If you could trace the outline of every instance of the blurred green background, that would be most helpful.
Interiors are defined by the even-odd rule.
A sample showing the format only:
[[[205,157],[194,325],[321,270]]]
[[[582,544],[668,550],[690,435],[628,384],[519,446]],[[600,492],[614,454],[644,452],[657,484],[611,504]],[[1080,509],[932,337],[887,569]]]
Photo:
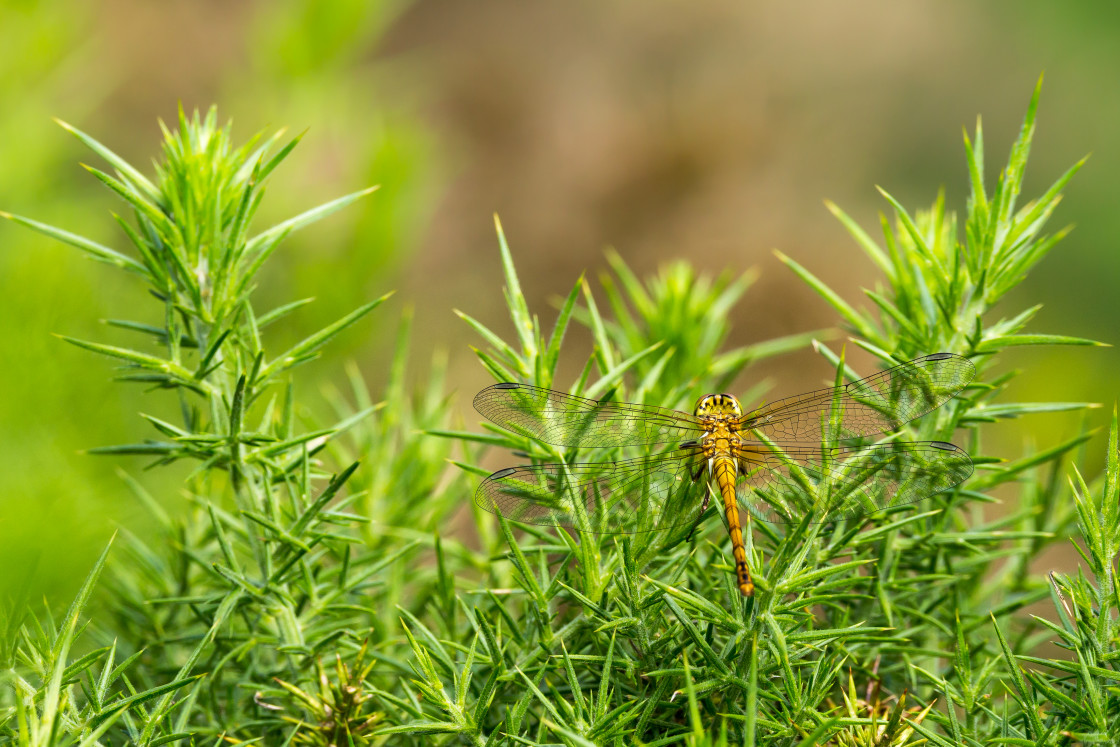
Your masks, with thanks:
[[[265,3],[3,0],[0,11],[0,207],[122,246],[108,212],[123,207],[77,165],[94,157],[50,119],[68,120],[144,168],[160,146],[157,118],[216,103],[240,142],[261,128],[309,132],[274,180],[257,227],[371,183],[383,186],[373,197],[288,240],[265,274],[264,305],[311,295],[319,299],[273,338],[273,346],[316,328],[390,288],[400,293],[304,376],[305,400],[341,375],[341,361],[354,357],[375,386],[382,381],[398,316],[406,305],[416,306],[416,361],[448,349],[462,417],[473,426],[468,396],[487,382],[451,309],[460,308],[504,332],[498,260],[491,215],[501,213],[531,308],[545,312],[585,268],[594,278],[605,266],[603,247],[612,246],[641,274],[677,257],[710,271],[757,267],[761,276],[738,311],[735,345],[834,324],[829,308],[771,257],[780,247],[851,299],[874,282],[874,270],[821,203],[831,198],[871,231],[884,204],[872,186],[879,183],[911,208],[929,204],[944,184],[950,206],[963,213],[967,183],[960,131],[983,115],[990,172],[1003,163],[1039,73],[1047,73],[1026,193],[1037,194],[1082,154],[1093,152],[1054,222],[1079,224],[1009,304],[1045,303],[1032,329],[1119,341],[1120,213],[1113,204],[1120,164],[1119,7],[1102,2],[800,2],[782,5],[733,2],[332,2],[281,0]],[[15,225],[1,223],[0,251],[0,579],[11,583],[36,567],[36,589],[71,591],[115,526],[142,527],[143,518],[116,470],[142,471],[143,463],[94,458],[81,449],[150,436],[137,411],[160,412],[168,402],[110,382],[111,364],[59,341],[52,332],[112,343],[128,337],[98,320],[161,313],[134,280]],[[1118,393],[1116,349],[1071,348],[1019,352],[1018,398],[1112,402]],[[992,429],[987,451],[1010,457],[1027,438],[1046,445],[1071,434],[1074,422],[1057,414]],[[774,379],[779,396],[819,386],[830,374],[823,361],[804,351],[751,370]],[[170,507],[178,501],[178,474],[143,480]]]

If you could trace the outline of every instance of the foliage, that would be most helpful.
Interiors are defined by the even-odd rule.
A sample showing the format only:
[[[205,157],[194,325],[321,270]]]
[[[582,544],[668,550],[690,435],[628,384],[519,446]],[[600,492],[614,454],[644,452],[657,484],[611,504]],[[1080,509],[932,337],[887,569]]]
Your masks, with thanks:
[[[99,24],[98,7],[66,0],[23,0],[5,3],[0,15],[0,91],[8,102],[0,119],[0,207],[72,229],[113,247],[114,223],[100,218],[119,198],[78,169],[78,158],[100,166],[75,138],[59,137],[50,116],[78,123],[148,174],[160,140],[151,111],[173,116],[178,96],[191,108],[214,98],[245,133],[276,122],[313,133],[286,162],[257,217],[263,227],[333,196],[338,184],[381,184],[374,199],[361,200],[313,232],[295,232],[271,258],[256,301],[265,309],[295,298],[316,296],[316,305],[271,327],[276,352],[392,286],[416,241],[440,175],[434,168],[441,154],[420,114],[427,86],[420,85],[418,59],[385,49],[386,31],[409,3],[344,0],[328,8],[308,0],[283,0],[263,6],[245,6],[222,20],[222,41],[214,45],[214,17],[201,6],[152,6],[151,33],[135,34],[122,24]],[[140,387],[115,387],[107,377],[73,375],[90,362],[81,351],[62,348],[51,332],[102,341],[104,319],[123,315],[155,325],[145,286],[123,273],[93,272],[71,248],[5,224],[0,231],[0,271],[5,281],[0,331],[7,344],[0,351],[0,432],[9,435],[0,451],[0,521],[6,528],[0,565],[37,562],[37,589],[59,601],[72,594],[115,523],[135,524],[133,505],[122,497],[114,466],[138,469],[143,459],[91,460],[79,451],[93,444],[126,442],[136,438],[133,419],[138,409],[166,419],[173,414],[147,399]],[[366,327],[381,332],[373,343],[362,333],[340,337],[296,383],[311,391],[360,349],[363,360],[391,354],[395,313]],[[160,496],[176,490],[184,470],[149,471],[145,486]],[[181,66],[146,65],[144,49],[157,44],[163,57],[201,63]],[[0,573],[0,595],[16,582]],[[67,554],[42,551],[65,543]],[[208,39],[201,55],[196,39]]]
[[[307,429],[301,425],[290,372],[313,359],[325,345],[386,300],[384,295],[273,356],[263,346],[269,327],[307,304],[302,300],[262,312],[250,302],[259,268],[287,235],[369,194],[367,189],[337,199],[254,234],[249,229],[269,176],[299,142],[256,137],[236,148],[212,109],[205,117],[180,115],[178,132],[165,131],[164,153],[153,182],[85,133],[65,126],[114,168],[113,175],[89,166],[91,173],[128,203],[133,221],[116,218],[136,256],[21,216],[4,215],[145,280],[162,307],[160,327],[133,320],[112,320],[112,326],[140,336],[144,343],[134,348],[66,338],[74,344],[121,363],[117,379],[169,392],[177,403],[178,421],[144,415],[157,436],[141,442],[92,449],[93,453],[143,455],[162,465],[186,459],[196,465],[187,482],[193,511],[180,519],[166,513],[132,477],[127,482],[152,511],[159,525],[155,541],[125,533],[127,562],[114,566],[108,618],[97,632],[120,638],[132,670],[125,694],[141,681],[160,687],[207,671],[201,685],[178,703],[167,688],[150,711],[138,702],[120,717],[131,741],[153,745],[210,724],[219,732],[226,717],[196,707],[203,700],[213,705],[235,693],[252,704],[261,694],[238,689],[247,670],[263,677],[266,688],[277,689],[273,678],[285,679],[287,699],[303,707],[295,692],[312,687],[314,663],[326,644],[339,638],[351,614],[345,597],[373,583],[381,564],[368,565],[369,553],[351,565],[350,554],[362,517],[346,510],[363,496],[343,489],[359,465],[346,463],[332,478],[318,456],[354,423],[367,422],[378,407],[365,403],[330,427]],[[320,616],[338,621],[327,631],[305,625]],[[397,406],[390,413],[409,425],[412,415]],[[28,708],[39,696],[32,691],[19,703]],[[251,705],[252,710],[273,714],[266,706]]]
[[[1091,340],[1024,331],[1038,307],[997,319],[990,310],[1066,233],[1044,234],[1044,227],[1076,165],[1039,199],[1017,205],[1034,126],[1037,91],[1008,164],[990,196],[983,184],[983,134],[965,142],[973,187],[963,238],[941,195],[931,210],[912,215],[888,195],[896,222],[883,221],[882,247],[837,208],[832,208],[886,277],[876,290],[866,292],[875,310],[859,311],[792,259],[780,258],[839,312],[858,345],[888,365],[934,351],[952,351],[975,359],[982,374],[963,396],[906,429],[909,438],[949,440],[962,429],[982,471],[961,489],[935,496],[917,511],[882,515],[860,524],[757,526],[748,551],[760,590],[745,603],[735,592],[725,531],[713,521],[691,544],[674,537],[654,547],[643,538],[605,538],[499,526],[506,548],[518,594],[475,605],[478,643],[489,657],[491,679],[480,689],[472,721],[454,716],[472,708],[466,683],[479,657],[473,649],[457,658],[447,644],[472,632],[426,628],[415,646],[428,693],[454,688],[456,699],[435,700],[434,720],[413,725],[413,733],[436,729],[492,737],[480,715],[498,702],[511,704],[496,731],[571,745],[688,739],[691,706],[676,696],[693,688],[705,723],[746,744],[900,744],[923,737],[939,744],[1045,738],[1014,697],[1015,672],[1003,652],[1032,652],[1049,632],[1020,612],[1051,594],[1051,586],[1031,573],[1031,561],[1070,529],[1076,518],[1070,492],[1060,479],[1061,463],[1088,439],[1088,433],[1006,462],[982,456],[981,425],[999,418],[1086,408],[1086,403],[1002,401],[1011,376],[985,376],[1005,348],[1022,345],[1087,345]],[[702,338],[722,339],[725,316],[715,299],[697,302],[704,325],[667,299],[671,287],[694,300],[700,295],[685,282],[652,281],[653,294],[628,278],[621,284],[642,316],[637,323],[609,281],[606,287],[616,319],[604,319],[585,283],[575,286],[550,337],[526,308],[504,243],[507,298],[518,339],[508,343],[471,318],[466,319],[490,345],[478,357],[495,378],[554,387],[555,350],[582,288],[586,309],[578,316],[592,331],[596,348],[572,392],[678,407],[740,372],[726,361],[751,358],[740,351],[682,362],[693,374],[663,375],[675,351],[709,350]],[[578,457],[493,428],[488,435],[445,434],[551,461]],[[819,344],[815,348],[848,379],[859,378],[842,356]],[[999,510],[989,490],[1015,490],[1009,509]],[[1016,631],[1003,645],[1003,627]]]
[[[15,703],[5,712],[0,712],[0,739],[19,745],[94,745],[128,710],[139,712],[143,705],[162,697],[161,705],[142,716],[148,720],[162,720],[175,707],[170,698],[162,698],[190,684],[197,677],[185,677],[139,692],[130,687],[122,688],[119,682],[132,662],[130,658],[117,664],[117,644],[96,648],[71,661],[70,653],[83,628],[80,617],[93,592],[108,555],[107,547],[94,566],[60,624],[56,623],[48,612],[41,617],[30,614],[21,600],[8,608],[3,628],[5,636],[1,663],[5,670],[4,685],[11,689]],[[85,698],[75,698],[75,683]]]
[[[14,744],[211,742],[284,744],[859,745],[1113,742],[1120,701],[1115,691],[1117,593],[1112,563],[1120,549],[1120,466],[1114,417],[1106,474],[1096,481],[1081,478],[1086,434],[1004,461],[983,455],[985,425],[996,420],[1088,407],[1085,403],[1009,401],[1010,374],[995,373],[1002,351],[1015,345],[1094,345],[1090,340],[1027,330],[1037,307],[1000,317],[992,309],[1066,234],[1043,229],[1076,165],[1039,198],[1022,204],[1019,192],[1034,129],[1037,91],[1009,161],[992,193],[985,187],[981,130],[965,142],[973,190],[961,232],[941,195],[930,210],[912,214],[887,195],[894,216],[877,242],[837,208],[832,209],[883,274],[865,310],[850,304],[793,259],[780,258],[840,314],[855,343],[884,364],[945,350],[971,357],[981,373],[961,397],[905,429],[908,439],[965,440],[980,470],[968,483],[911,509],[825,525],[754,525],[746,541],[757,594],[739,597],[724,527],[711,520],[693,536],[611,537],[514,526],[474,507],[484,448],[547,462],[587,458],[503,431],[453,428],[439,360],[425,386],[409,391],[407,313],[380,403],[352,368],[347,391],[328,393],[339,422],[322,428],[296,398],[291,376],[327,344],[385,300],[384,295],[278,354],[266,351],[267,332],[307,302],[260,311],[252,298],[258,270],[288,234],[361,197],[360,191],[253,234],[248,228],[270,173],[295,146],[269,137],[236,148],[213,114],[180,119],[152,181],[85,134],[73,131],[115,169],[90,171],[130,205],[132,221],[117,219],[133,246],[130,254],[20,216],[11,218],[143,279],[161,304],[163,324],[119,321],[113,325],[147,340],[140,347],[70,340],[121,363],[120,379],[158,389],[177,403],[176,418],[145,416],[157,437],[95,452],[148,455],[154,466],[187,460],[186,510],[170,512],[131,475],[124,480],[158,523],[146,536],[125,532],[96,606],[85,608],[99,565],[60,627],[13,611],[7,617],[0,739]],[[477,357],[494,378],[678,408],[741,379],[751,362],[803,346],[816,336],[800,335],[724,351],[731,309],[749,287],[750,276],[706,278],[680,262],[643,281],[614,255],[600,296],[580,277],[548,329],[524,301],[510,249],[498,226],[507,302],[517,336],[507,341],[473,316],[459,314],[484,343]],[[1076,528],[1091,575],[1039,577],[1036,559]],[[571,323],[587,327],[594,349],[571,387],[556,378]],[[817,340],[822,376],[860,377],[852,362]],[[93,610],[84,638],[98,644],[68,660],[83,609]],[[1058,623],[1023,612],[1049,596],[1057,607]],[[1045,659],[1038,646],[1056,637],[1067,655]]]

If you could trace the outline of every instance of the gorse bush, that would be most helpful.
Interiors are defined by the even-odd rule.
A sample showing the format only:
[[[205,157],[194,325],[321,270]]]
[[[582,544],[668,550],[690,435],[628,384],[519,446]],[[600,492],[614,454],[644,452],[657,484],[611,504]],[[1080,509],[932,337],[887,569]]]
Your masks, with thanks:
[[[152,181],[86,134],[71,130],[114,168],[92,173],[128,203],[131,219],[117,218],[132,249],[120,251],[26,218],[4,215],[131,273],[148,284],[157,303],[112,326],[142,343],[70,342],[117,361],[120,379],[153,388],[177,404],[176,420],[146,415],[148,438],[93,452],[192,463],[183,498],[150,496],[136,476],[123,478],[157,526],[142,536],[122,531],[61,620],[18,598],[4,607],[0,743],[20,744],[587,745],[936,745],[1117,743],[1120,739],[1116,557],[1120,549],[1120,460],[1114,416],[1105,475],[1082,478],[1086,431],[1051,448],[1004,461],[983,455],[986,423],[1089,406],[1085,403],[1011,401],[1005,394],[1012,375],[991,373],[1004,349],[1018,345],[1094,345],[1081,338],[1037,333],[1027,327],[1038,307],[995,314],[993,308],[1066,234],[1044,228],[1076,166],[1034,201],[1019,195],[1036,119],[1037,90],[1007,165],[992,190],[985,181],[982,133],[965,141],[972,190],[962,227],[939,196],[930,210],[910,212],[892,198],[877,241],[835,206],[830,207],[881,273],[862,308],[842,298],[792,258],[779,258],[837,311],[855,343],[886,365],[943,350],[970,357],[980,373],[957,399],[905,428],[906,439],[953,440],[967,447],[979,469],[971,481],[903,510],[828,524],[755,524],[746,538],[756,595],[740,597],[724,526],[711,518],[694,534],[605,536],[510,524],[473,505],[483,450],[496,448],[512,460],[570,461],[586,457],[494,428],[454,429],[440,359],[424,385],[411,389],[406,313],[383,393],[374,395],[353,367],[346,388],[328,394],[339,420],[324,427],[294,395],[299,367],[385,301],[383,296],[281,352],[269,349],[269,329],[306,305],[302,300],[266,310],[253,305],[257,272],[286,235],[362,197],[359,191],[257,233],[250,228],[268,178],[296,143],[261,137],[236,148],[214,113],[179,119]],[[816,342],[822,378],[866,376],[815,334],[798,335],[726,351],[730,311],[750,287],[751,275],[708,278],[677,262],[642,280],[615,254],[598,290],[578,278],[549,327],[523,300],[511,250],[498,227],[507,305],[517,333],[508,341],[468,314],[459,314],[480,339],[477,358],[495,378],[687,410],[700,394],[728,389],[756,361]],[[1034,560],[1071,534],[1092,575],[1039,575]],[[594,347],[575,383],[556,379],[571,324],[587,327]],[[1054,620],[1024,614],[1024,607],[1050,598]],[[1064,648],[1053,660],[1038,655],[1049,640]],[[473,532],[450,532],[464,514],[473,520]],[[762,399],[757,388],[742,397],[748,408]]]

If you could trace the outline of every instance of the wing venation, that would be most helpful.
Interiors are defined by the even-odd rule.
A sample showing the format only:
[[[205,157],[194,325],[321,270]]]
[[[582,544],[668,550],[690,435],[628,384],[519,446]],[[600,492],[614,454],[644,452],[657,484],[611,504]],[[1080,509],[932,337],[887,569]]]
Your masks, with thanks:
[[[941,406],[964,388],[975,377],[975,366],[966,358],[950,353],[938,353],[910,361],[845,385],[811,392],[768,403],[744,416],[742,427],[746,438],[752,430],[773,441],[804,443],[834,442],[867,436],[893,430]]]
[[[599,401],[525,384],[499,383],[483,390],[474,398],[474,406],[479,413],[504,428],[555,445],[570,447],[615,447],[680,442],[692,437],[702,430],[696,418],[673,409],[608,401]]]
[[[812,522],[823,522],[858,517],[877,511],[905,505],[952,488],[972,475],[975,467],[965,451],[947,442],[892,442],[863,447],[805,447],[787,446],[768,453],[746,452],[741,455],[742,470],[739,479],[739,500],[756,517],[775,523],[798,523],[808,516]]]
[[[499,471],[485,479],[475,494],[476,505],[511,521],[546,526],[561,526],[602,534],[630,534],[664,529],[695,522],[706,480],[693,480],[693,455],[677,451],[663,456],[593,464],[550,464],[522,466]]]

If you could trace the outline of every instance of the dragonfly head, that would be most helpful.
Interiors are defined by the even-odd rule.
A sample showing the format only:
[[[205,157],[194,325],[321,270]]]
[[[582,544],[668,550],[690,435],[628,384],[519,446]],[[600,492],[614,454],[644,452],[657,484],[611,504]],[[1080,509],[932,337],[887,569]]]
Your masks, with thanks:
[[[695,416],[700,418],[711,417],[738,418],[742,416],[743,412],[740,402],[733,394],[710,394],[702,397],[698,400],[694,412]]]

